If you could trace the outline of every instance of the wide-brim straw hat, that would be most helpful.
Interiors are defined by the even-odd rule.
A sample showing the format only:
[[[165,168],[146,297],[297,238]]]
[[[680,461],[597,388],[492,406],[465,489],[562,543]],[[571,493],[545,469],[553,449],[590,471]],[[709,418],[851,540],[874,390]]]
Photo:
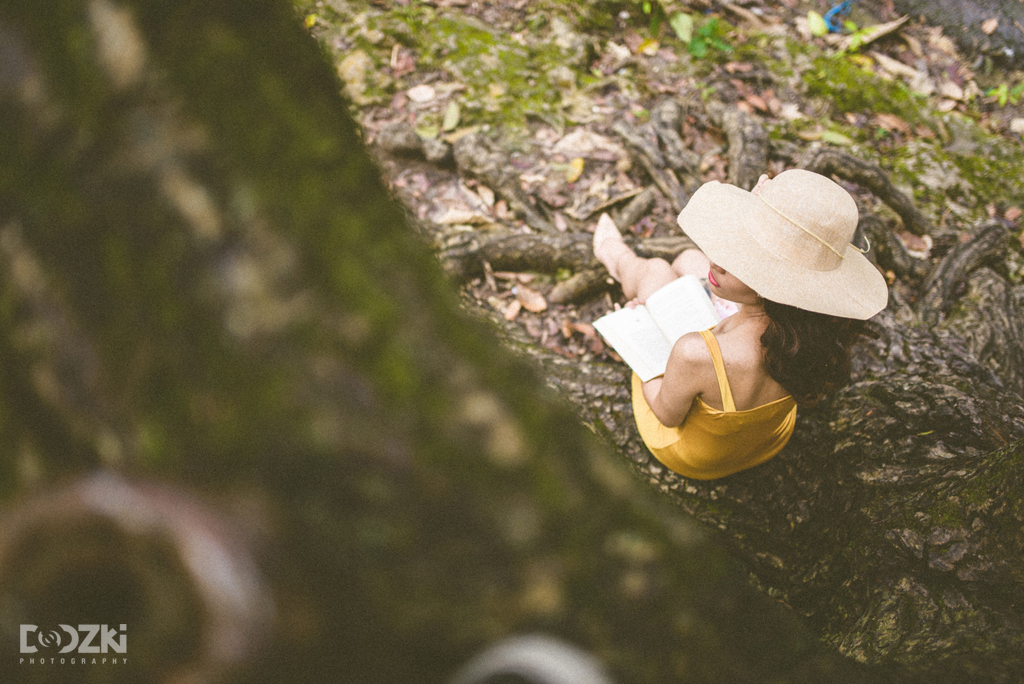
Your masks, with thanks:
[[[867,319],[885,308],[888,298],[888,289],[882,273],[851,243],[859,220],[857,207],[849,193],[830,179],[810,171],[795,169],[785,171],[761,186],[758,195],[725,183],[711,182],[699,187],[679,216],[678,223],[710,260],[735,276],[765,299],[811,311],[854,319]]]

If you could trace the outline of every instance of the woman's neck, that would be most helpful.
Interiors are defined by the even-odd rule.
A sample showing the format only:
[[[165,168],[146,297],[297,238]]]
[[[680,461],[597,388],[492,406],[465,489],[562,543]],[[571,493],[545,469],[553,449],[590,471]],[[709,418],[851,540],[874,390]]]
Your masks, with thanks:
[[[736,327],[752,322],[764,322],[766,315],[763,306],[759,303],[741,303],[736,303],[738,308],[735,313],[722,320],[718,327],[718,332],[725,332]]]

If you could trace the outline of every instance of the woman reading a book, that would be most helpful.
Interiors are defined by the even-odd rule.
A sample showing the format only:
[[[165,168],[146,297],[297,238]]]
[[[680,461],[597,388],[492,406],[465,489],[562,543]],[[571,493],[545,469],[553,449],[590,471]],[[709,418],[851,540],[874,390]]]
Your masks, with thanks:
[[[639,258],[628,248],[611,219],[602,215],[594,234],[594,251],[634,305],[677,278],[689,274],[706,277],[712,295],[735,303],[738,309],[708,331],[683,335],[674,343],[664,375],[643,383],[633,374],[633,405],[639,431],[646,445],[661,463],[687,477],[704,480],[723,477],[767,461],[781,450],[793,432],[797,406],[812,406],[829,392],[849,382],[849,345],[865,321],[885,307],[889,293],[883,277],[852,241],[859,215],[852,197],[829,178],[804,170],[788,170],[770,180],[764,175],[752,192],[714,181],[699,188],[677,220],[684,231],[701,249],[685,251],[673,261]]]

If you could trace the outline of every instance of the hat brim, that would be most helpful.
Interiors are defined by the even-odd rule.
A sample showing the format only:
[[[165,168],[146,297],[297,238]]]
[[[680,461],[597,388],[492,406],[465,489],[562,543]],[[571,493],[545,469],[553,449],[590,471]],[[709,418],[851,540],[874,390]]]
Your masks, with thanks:
[[[865,256],[848,245],[837,269],[823,271],[811,269],[773,254],[760,245],[751,232],[755,230],[760,200],[750,192],[728,184],[709,182],[700,187],[677,218],[680,226],[710,260],[734,275],[765,299],[815,312],[862,320],[869,318],[885,308],[888,298],[888,289],[883,276]]]

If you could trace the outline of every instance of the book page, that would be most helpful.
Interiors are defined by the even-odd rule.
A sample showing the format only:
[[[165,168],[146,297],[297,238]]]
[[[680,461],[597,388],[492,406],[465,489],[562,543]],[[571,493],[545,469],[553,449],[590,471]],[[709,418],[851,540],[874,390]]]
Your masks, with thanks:
[[[672,344],[682,336],[687,333],[705,330],[714,326],[720,319],[709,296],[697,277],[691,274],[677,279],[661,288],[647,298],[645,306],[668,341]]]
[[[672,347],[644,305],[633,308],[624,308],[606,315],[594,321],[593,325],[637,375],[645,382],[664,373]]]

